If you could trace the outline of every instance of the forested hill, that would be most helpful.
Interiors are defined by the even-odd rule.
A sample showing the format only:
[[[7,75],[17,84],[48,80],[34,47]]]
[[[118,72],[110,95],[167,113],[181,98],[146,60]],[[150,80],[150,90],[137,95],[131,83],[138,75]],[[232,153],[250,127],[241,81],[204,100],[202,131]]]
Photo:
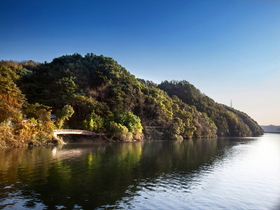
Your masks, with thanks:
[[[169,81],[164,81],[157,87],[167,92],[170,96],[175,95],[181,99],[185,103],[196,107],[199,112],[205,113],[212,119],[217,127],[217,136],[251,136],[264,134],[262,128],[251,118],[247,114],[227,106],[222,104],[216,103],[214,100],[203,94],[196,88],[193,85],[186,81],[175,81],[167,82]]]
[[[106,133],[108,138],[118,140],[145,139],[179,139],[197,137],[232,136],[252,136],[259,135],[264,132],[256,122],[244,113],[217,103],[203,94],[191,84],[185,81],[166,81],[158,85],[150,81],[138,79],[115,61],[111,58],[97,55],[91,53],[84,56],[77,54],[63,56],[55,59],[51,62],[39,63],[32,61],[24,62],[4,61],[0,62],[2,72],[7,71],[17,75],[17,79],[12,79],[15,85],[22,93],[17,97],[25,97],[18,108],[24,115],[36,117],[31,113],[40,107],[57,116],[54,126],[58,127],[82,129]],[[15,116],[7,116],[2,118],[2,123],[8,120],[14,121]],[[12,80],[8,76],[5,80]],[[4,99],[0,97],[3,103]]]

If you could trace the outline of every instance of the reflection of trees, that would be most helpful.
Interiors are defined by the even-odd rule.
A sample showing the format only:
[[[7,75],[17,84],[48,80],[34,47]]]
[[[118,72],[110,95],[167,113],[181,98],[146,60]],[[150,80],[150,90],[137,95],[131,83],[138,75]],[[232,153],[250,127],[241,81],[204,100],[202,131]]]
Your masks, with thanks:
[[[41,147],[29,149],[24,148],[20,148],[12,150],[0,150],[0,189],[19,183],[16,187],[7,188],[6,193],[1,194],[0,198],[5,199],[9,193],[17,193],[21,188],[20,195],[29,200],[25,205],[31,207],[38,201],[43,203],[50,208],[55,208],[55,205],[61,205],[71,209],[77,204],[90,209],[95,206],[95,207],[109,203],[114,204],[114,202],[122,197],[127,188],[127,184],[130,184],[133,178],[131,169],[137,166],[142,154],[142,141],[137,143],[113,144],[98,144],[94,145],[80,144],[77,146],[67,145],[62,147]]]
[[[143,172],[147,171],[147,173],[156,172],[156,174],[161,173],[167,173],[179,171],[189,171],[198,170],[205,162],[213,160],[215,158],[217,149],[217,139],[196,139],[198,140],[176,141],[170,141],[164,142],[162,141],[158,142],[154,141],[148,142],[144,145],[143,152],[144,156],[141,164],[144,168],[149,167],[149,170],[143,170]]]
[[[76,205],[80,206],[84,209],[91,209],[103,206],[115,205],[115,203],[123,197],[132,196],[136,194],[139,189],[138,186],[148,182],[155,183],[161,178],[168,175],[177,176],[184,173],[184,177],[180,176],[179,180],[184,184],[194,174],[206,167],[211,167],[215,160],[222,157],[224,153],[224,148],[230,146],[230,141],[220,141],[216,139],[197,139],[199,140],[176,141],[152,141],[128,143],[96,144],[71,144],[56,148],[52,147],[41,147],[30,149],[26,149],[20,148],[12,150],[0,150],[0,190],[5,186],[20,183],[0,195],[0,201],[6,197],[9,191],[21,189],[21,196],[30,200],[24,205],[29,206],[34,206],[36,202],[42,203],[50,209],[55,209],[55,206],[63,206],[68,209],[72,209]]]
[[[49,169],[48,173],[49,173],[48,181],[43,186],[39,186],[36,190],[39,194],[38,198],[49,208],[55,208],[55,205],[65,206],[68,210],[77,205],[81,206],[85,209],[91,209],[106,204],[114,204],[116,200],[120,199],[124,194],[132,179],[131,172],[131,168],[135,167],[141,158],[142,142],[137,143],[117,144],[107,145],[105,152],[99,152],[101,147],[94,147],[94,146],[83,148],[79,147],[79,151],[85,151],[79,159],[73,161],[68,165],[71,170],[66,172],[71,174],[71,177],[65,180],[60,172],[60,167],[55,166]],[[50,192],[55,188],[55,194]],[[49,193],[46,193],[46,188],[49,189]],[[67,158],[64,162],[65,163],[69,162]],[[61,150],[56,153],[62,152]]]

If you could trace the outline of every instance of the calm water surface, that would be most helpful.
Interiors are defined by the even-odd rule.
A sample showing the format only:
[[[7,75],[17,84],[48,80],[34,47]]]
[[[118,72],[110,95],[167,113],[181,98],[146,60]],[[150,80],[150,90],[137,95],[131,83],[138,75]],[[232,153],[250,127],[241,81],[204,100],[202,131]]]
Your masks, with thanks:
[[[61,146],[49,146],[33,148],[0,149],[0,209],[196,209],[231,209],[276,210],[280,209],[280,134],[266,134],[262,137],[250,138],[227,138],[173,141],[151,141],[128,143],[71,143]]]

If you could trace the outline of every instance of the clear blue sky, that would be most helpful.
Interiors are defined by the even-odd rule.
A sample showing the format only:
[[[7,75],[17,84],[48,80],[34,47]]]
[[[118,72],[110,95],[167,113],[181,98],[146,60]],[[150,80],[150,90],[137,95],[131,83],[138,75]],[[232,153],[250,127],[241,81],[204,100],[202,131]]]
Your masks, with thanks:
[[[137,77],[151,80],[157,83],[166,80],[186,80],[193,84],[204,93],[218,102],[229,105],[231,100],[234,108],[247,113],[260,124],[264,125],[273,124],[280,125],[280,0],[274,0],[78,0],[43,0],[10,0],[0,2],[0,60],[32,60],[42,62],[46,61],[50,62],[54,58],[62,55],[77,53],[84,55],[91,52],[95,54],[111,57]]]

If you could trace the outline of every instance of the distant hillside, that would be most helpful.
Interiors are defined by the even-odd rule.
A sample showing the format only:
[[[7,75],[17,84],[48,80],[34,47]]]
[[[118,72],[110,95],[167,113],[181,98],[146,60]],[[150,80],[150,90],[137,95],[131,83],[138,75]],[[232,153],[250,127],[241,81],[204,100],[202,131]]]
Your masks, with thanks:
[[[16,81],[17,85],[24,95],[28,104],[42,104],[60,119],[55,123],[58,127],[81,129],[106,133],[108,138],[117,140],[148,139],[179,139],[222,136],[253,136],[260,135],[264,132],[257,123],[246,114],[226,106],[217,103],[212,99],[200,93],[201,92],[187,81],[166,81],[158,85],[150,81],[138,79],[115,61],[111,58],[90,53],[83,56],[77,54],[61,56],[48,63],[39,63],[32,61],[25,62],[3,61],[0,64],[11,70],[20,77]]]
[[[265,133],[280,133],[280,126],[270,125],[266,126],[262,125],[261,126]]]
[[[263,134],[263,129],[258,125],[259,124],[247,115],[247,114],[222,104],[217,103],[209,97],[203,94],[195,87],[187,81],[183,80],[184,81],[165,81],[158,85],[158,89],[159,88],[167,92],[170,96],[175,95],[181,99],[185,103],[192,106],[195,106],[197,110],[203,113],[206,113],[209,118],[214,122],[217,127],[217,136],[257,136]]]

